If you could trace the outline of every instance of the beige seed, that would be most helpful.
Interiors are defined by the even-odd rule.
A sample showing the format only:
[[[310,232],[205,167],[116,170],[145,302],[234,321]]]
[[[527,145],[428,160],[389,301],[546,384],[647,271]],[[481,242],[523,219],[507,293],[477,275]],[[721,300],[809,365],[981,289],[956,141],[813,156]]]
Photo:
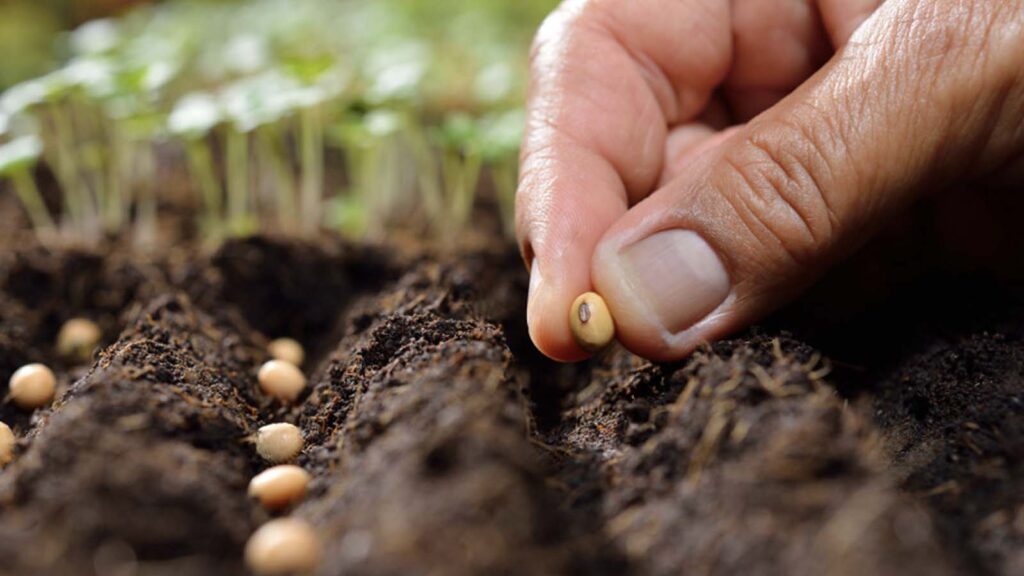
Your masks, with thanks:
[[[16,438],[12,430],[6,423],[0,422],[0,466],[5,465],[14,459],[14,450],[16,442]]]
[[[265,509],[274,511],[285,508],[300,501],[305,497],[308,485],[311,479],[310,474],[300,467],[286,464],[272,467],[253,477],[249,485],[248,492],[249,496],[258,499]]]
[[[296,340],[289,338],[279,338],[270,342],[267,349],[271,357],[277,360],[288,362],[296,366],[300,366],[303,364],[305,357],[303,346]]]
[[[51,403],[55,395],[56,383],[56,376],[48,367],[42,364],[35,363],[23,366],[12,375],[9,381],[9,395],[16,405],[24,409],[33,409],[42,407]]]
[[[322,547],[316,532],[307,522],[293,518],[278,518],[265,523],[252,534],[245,547],[245,560],[250,569],[257,574],[269,575],[311,572],[319,565],[322,553]]]
[[[294,402],[306,387],[306,379],[301,370],[292,363],[280,360],[272,360],[263,364],[258,373],[258,380],[260,387],[263,392],[284,402]]]
[[[605,347],[613,340],[615,333],[614,323],[609,310],[603,298],[597,294],[590,291],[578,296],[571,306],[569,320],[572,333],[579,346],[589,352],[595,352]]]
[[[276,463],[286,462],[292,459],[300,453],[304,443],[300,429],[289,423],[276,423],[263,426],[258,431],[256,441],[257,453],[269,462]]]
[[[65,322],[58,333],[56,346],[58,354],[63,358],[81,362],[86,362],[90,360],[93,352],[100,343],[102,336],[102,332],[96,323],[90,320],[82,318],[74,318]]]

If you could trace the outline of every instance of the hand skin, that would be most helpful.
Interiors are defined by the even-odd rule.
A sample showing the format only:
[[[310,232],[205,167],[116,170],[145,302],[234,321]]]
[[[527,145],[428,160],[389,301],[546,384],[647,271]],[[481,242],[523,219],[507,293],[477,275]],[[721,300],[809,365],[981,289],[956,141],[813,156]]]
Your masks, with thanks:
[[[683,0],[569,0],[559,7],[539,29],[531,57],[531,85],[517,199],[517,235],[531,275],[527,322],[535,345],[554,360],[575,361],[588,355],[573,342],[566,315],[575,296],[592,289],[606,298],[622,345],[654,361],[680,359],[699,345],[744,327],[797,296],[830,267],[854,251],[911,204],[955,189],[972,191],[955,200],[965,207],[996,194],[1024,193],[1024,0]],[[976,239],[962,228],[952,242],[968,246]]]

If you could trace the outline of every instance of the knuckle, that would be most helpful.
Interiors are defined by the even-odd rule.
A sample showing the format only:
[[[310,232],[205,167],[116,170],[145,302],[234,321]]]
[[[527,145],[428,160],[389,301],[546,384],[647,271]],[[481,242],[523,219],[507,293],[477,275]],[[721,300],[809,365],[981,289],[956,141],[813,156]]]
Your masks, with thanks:
[[[764,136],[752,136],[727,152],[717,174],[712,177],[713,186],[731,206],[755,239],[767,249],[782,253],[795,263],[803,265],[830,248],[837,238],[839,221],[825,190],[833,178],[826,154],[808,130],[797,124],[778,123]]]

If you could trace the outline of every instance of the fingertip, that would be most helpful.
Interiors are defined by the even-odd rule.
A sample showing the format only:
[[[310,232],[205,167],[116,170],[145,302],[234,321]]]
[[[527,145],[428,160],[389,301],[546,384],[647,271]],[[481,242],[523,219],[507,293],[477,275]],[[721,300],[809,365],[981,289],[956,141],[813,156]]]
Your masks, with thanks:
[[[586,359],[591,355],[578,346],[571,333],[568,320],[569,309],[576,295],[573,288],[559,284],[557,278],[549,278],[542,274],[538,259],[534,259],[531,269],[529,294],[527,308],[527,324],[530,337],[536,347],[544,354],[554,360],[562,362],[574,362]],[[585,286],[579,293],[586,291]]]

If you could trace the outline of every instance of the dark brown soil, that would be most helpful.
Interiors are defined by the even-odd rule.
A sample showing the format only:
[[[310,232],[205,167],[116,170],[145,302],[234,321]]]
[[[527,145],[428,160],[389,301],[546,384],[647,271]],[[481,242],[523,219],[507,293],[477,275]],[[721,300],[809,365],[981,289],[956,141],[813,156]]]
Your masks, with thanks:
[[[315,476],[308,499],[289,513],[313,522],[326,546],[320,575],[596,574],[649,576],[675,574],[1024,574],[1024,312],[1018,292],[983,279],[955,283],[929,277],[836,323],[811,313],[813,296],[755,330],[701,350],[682,363],[656,366],[615,349],[588,363],[566,367],[543,360],[529,345],[522,320],[527,276],[512,249],[496,247],[445,257],[391,247],[354,247],[329,238],[315,243],[258,238],[228,243],[209,258],[185,249],[148,260],[80,251],[9,250],[0,260],[0,394],[12,370],[29,361],[45,361],[57,368],[62,388],[54,407],[28,415],[4,401],[0,415],[19,435],[16,460],[0,472],[0,574],[245,574],[241,551],[251,531],[270,516],[246,497],[247,481],[266,465],[255,456],[250,435],[265,422],[290,421],[302,428],[307,444],[298,462]],[[308,349],[309,392],[292,408],[261,397],[254,380],[269,337],[298,337]],[[61,365],[50,350],[59,324],[73,315],[91,317],[104,328],[105,346],[88,366]],[[952,302],[967,304],[939,317],[935,309]]]

